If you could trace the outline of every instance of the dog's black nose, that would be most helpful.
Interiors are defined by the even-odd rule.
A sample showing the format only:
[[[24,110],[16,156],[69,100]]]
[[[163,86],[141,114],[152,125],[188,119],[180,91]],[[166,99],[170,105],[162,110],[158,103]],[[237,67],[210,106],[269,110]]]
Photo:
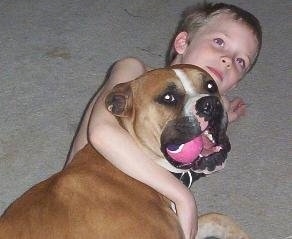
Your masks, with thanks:
[[[213,119],[221,116],[223,111],[223,107],[218,97],[216,96],[207,96],[200,98],[196,103],[196,109],[199,115],[199,116],[203,117],[207,120]]]

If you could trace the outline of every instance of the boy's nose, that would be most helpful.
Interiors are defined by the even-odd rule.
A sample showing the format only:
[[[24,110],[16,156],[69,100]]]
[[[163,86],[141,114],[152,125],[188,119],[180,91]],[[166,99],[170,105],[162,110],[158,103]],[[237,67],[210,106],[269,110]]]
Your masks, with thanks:
[[[226,68],[229,69],[231,68],[232,61],[229,57],[225,56],[224,55],[221,59],[221,61]]]

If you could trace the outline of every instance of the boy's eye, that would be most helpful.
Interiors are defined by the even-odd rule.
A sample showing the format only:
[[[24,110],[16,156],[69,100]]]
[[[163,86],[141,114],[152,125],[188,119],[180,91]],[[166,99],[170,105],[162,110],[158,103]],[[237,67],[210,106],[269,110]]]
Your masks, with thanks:
[[[237,58],[236,60],[239,65],[244,69],[246,68],[245,60],[241,58]]]
[[[220,38],[216,38],[213,40],[217,45],[221,46],[224,46],[224,40]]]

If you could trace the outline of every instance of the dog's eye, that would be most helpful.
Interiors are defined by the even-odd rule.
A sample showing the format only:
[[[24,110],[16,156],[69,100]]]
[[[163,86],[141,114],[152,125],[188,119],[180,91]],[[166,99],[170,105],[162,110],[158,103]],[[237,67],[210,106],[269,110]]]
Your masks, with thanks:
[[[174,95],[169,93],[165,93],[167,94],[163,95],[163,101],[168,104],[176,104],[177,102],[177,101]]]
[[[172,106],[176,106],[180,100],[180,96],[178,94],[174,94],[170,92],[167,92],[161,95],[157,98],[157,102],[163,105]]]
[[[160,95],[159,94],[155,100],[158,103],[162,105],[169,106],[178,106],[181,101],[182,103],[182,101],[184,97],[184,93],[180,92],[177,88],[175,84],[170,84]]]
[[[216,83],[214,82],[216,81],[210,80],[206,82],[205,88],[208,92],[209,93],[216,93],[218,92],[218,88]]]

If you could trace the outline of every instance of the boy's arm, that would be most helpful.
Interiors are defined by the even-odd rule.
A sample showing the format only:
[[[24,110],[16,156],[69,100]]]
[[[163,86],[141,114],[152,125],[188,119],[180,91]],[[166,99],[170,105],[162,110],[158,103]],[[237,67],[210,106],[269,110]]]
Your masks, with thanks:
[[[197,214],[196,205],[193,194],[177,179],[168,171],[155,163],[153,159],[149,159],[138,147],[129,134],[125,130],[121,128],[117,121],[104,107],[104,100],[105,94],[102,94],[96,102],[92,111],[88,127],[88,138],[90,143],[106,158],[115,166],[128,175],[148,185],[175,203],[178,216],[186,238],[191,238],[196,234],[197,228]],[[122,145],[127,145],[127,147],[118,147]]]

